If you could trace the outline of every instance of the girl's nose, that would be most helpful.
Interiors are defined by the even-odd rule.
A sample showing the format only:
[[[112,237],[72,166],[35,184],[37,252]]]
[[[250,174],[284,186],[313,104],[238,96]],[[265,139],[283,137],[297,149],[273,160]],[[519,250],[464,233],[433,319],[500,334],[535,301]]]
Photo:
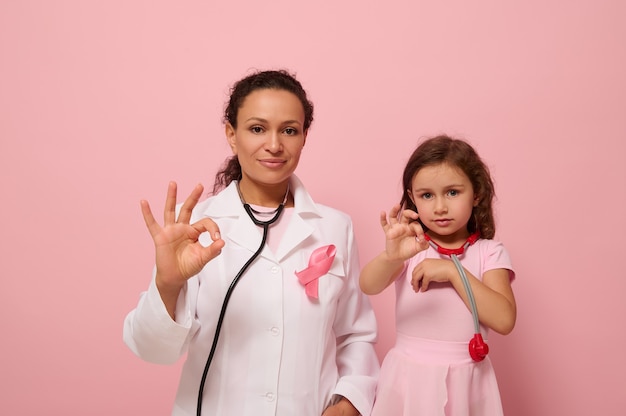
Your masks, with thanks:
[[[435,213],[439,214],[446,213],[447,213],[447,206],[446,202],[444,198],[437,198],[435,205]]]

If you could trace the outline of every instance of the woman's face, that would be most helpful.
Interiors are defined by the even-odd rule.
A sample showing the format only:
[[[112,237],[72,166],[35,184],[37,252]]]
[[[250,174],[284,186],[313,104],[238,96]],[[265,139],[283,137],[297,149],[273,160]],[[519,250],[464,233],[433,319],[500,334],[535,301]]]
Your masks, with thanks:
[[[274,187],[274,185],[286,185],[287,181],[298,165],[302,149],[305,143],[307,132],[303,131],[304,117],[303,107],[297,96],[285,90],[269,89],[254,90],[245,99],[237,114],[237,129],[228,122],[226,126],[226,136],[233,152],[238,158],[242,171],[241,185],[247,188],[253,187],[257,188]]]

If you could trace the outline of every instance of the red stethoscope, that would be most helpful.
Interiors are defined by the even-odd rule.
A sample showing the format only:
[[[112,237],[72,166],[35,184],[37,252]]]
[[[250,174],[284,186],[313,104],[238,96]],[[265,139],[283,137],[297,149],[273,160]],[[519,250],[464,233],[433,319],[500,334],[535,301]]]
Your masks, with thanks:
[[[438,253],[449,256],[453,262],[461,278],[470,304],[470,308],[473,316],[475,333],[469,344],[469,354],[474,361],[482,361],[487,355],[489,351],[489,347],[485,342],[482,337],[475,300],[467,277],[465,271],[460,262],[457,256],[464,254],[466,249],[477,241],[480,237],[479,233],[477,232],[470,235],[466,241],[461,247],[454,249],[445,248],[440,246],[435,242],[426,234],[424,234],[425,238],[429,243]]]

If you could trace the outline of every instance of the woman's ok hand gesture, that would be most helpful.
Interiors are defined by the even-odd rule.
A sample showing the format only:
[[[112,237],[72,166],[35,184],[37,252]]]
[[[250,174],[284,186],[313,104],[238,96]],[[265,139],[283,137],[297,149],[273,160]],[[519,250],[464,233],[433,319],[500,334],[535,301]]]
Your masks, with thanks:
[[[385,212],[381,212],[380,218],[380,222],[386,237],[386,243],[385,248],[387,256],[389,260],[399,260],[403,261],[412,257],[419,252],[428,248],[428,243],[425,239],[423,229],[417,220],[419,217],[418,213],[412,210],[406,209],[400,213],[400,205],[395,205],[390,211],[388,217]]]
[[[220,237],[219,228],[215,222],[208,218],[204,218],[192,224],[190,222],[192,211],[200,199],[204,188],[200,184],[196,186],[181,207],[178,217],[176,219],[177,186],[175,182],[170,182],[168,189],[164,212],[164,223],[161,227],[155,219],[152,213],[148,201],[141,200],[141,207],[144,220],[154,242],[156,255],[156,284],[159,291],[169,313],[173,318],[178,294],[188,279],[198,273],[212,259],[219,255],[225,243]],[[198,241],[200,234],[208,232],[213,242],[209,246],[205,247]]]

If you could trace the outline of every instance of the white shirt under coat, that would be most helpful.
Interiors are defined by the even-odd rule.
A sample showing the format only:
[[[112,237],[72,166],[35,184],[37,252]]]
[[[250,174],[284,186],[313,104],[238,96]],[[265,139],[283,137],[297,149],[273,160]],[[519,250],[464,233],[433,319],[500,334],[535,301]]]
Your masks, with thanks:
[[[372,407],[379,368],[373,345],[376,339],[376,320],[368,299],[358,288],[360,267],[351,219],[344,213],[314,202],[298,178],[292,175],[291,187],[295,203],[294,211],[275,254],[267,245],[236,286],[228,305],[217,348],[205,385],[202,409],[204,415],[271,416],[320,416],[335,395],[345,396],[364,416],[368,416]],[[192,223],[208,216],[217,223],[226,244],[220,255],[208,263],[199,274],[189,279],[177,302],[176,321],[171,320],[161,299],[153,277],[147,292],[142,293],[137,308],[129,313],[124,323],[124,341],[133,352],[144,360],[160,364],[171,364],[187,353],[172,415],[177,416],[196,415],[197,396],[202,373],[208,357],[224,296],[235,275],[259,247],[263,229],[253,224],[242,206],[234,182],[220,193],[198,204],[193,212]],[[319,279],[319,299],[310,299],[294,273],[307,267],[310,255],[315,249],[330,244],[336,245],[336,256],[329,272]],[[211,241],[205,233],[199,240],[206,245]]]

